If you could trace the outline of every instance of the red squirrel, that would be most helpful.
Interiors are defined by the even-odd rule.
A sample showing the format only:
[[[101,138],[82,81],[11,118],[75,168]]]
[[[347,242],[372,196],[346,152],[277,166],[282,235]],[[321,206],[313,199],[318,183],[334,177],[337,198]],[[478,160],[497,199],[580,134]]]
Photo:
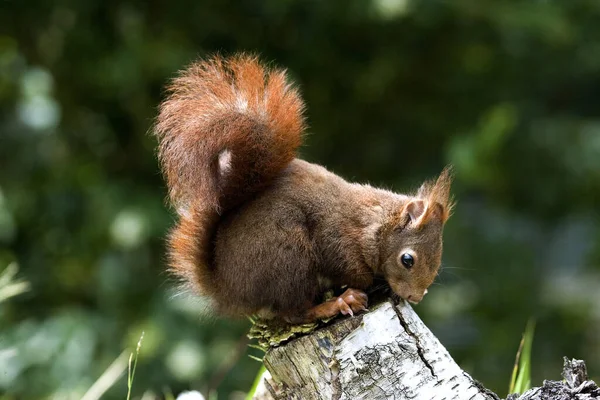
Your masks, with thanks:
[[[284,70],[265,66],[254,56],[241,54],[226,58],[217,56],[193,63],[171,81],[166,98],[160,105],[154,132],[159,141],[158,155],[168,188],[170,201],[179,217],[168,238],[170,270],[195,292],[210,299],[215,312],[226,315],[258,315],[283,318],[289,322],[308,322],[343,314],[353,314],[367,308],[366,291],[376,277],[384,277],[396,295],[417,304],[435,279],[441,263],[443,227],[450,215],[453,204],[449,194],[452,177],[449,167],[435,180],[424,183],[414,195],[399,194],[362,184],[350,183],[321,166],[295,158],[305,127],[303,101],[297,89],[289,81]],[[342,295],[321,303],[326,289],[348,287]]]

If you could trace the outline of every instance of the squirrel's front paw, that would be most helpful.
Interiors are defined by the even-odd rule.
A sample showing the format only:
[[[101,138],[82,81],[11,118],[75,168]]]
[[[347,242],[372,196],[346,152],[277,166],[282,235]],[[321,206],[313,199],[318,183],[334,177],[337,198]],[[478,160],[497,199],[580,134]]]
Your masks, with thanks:
[[[310,309],[300,318],[293,318],[288,317],[287,320],[291,322],[298,320],[304,322],[313,322],[317,320],[328,319],[340,314],[353,316],[357,312],[367,310],[368,295],[362,291],[355,289],[347,289],[342,295],[315,306]]]
[[[349,315],[353,316],[355,312],[363,311],[367,310],[368,302],[368,297],[366,293],[362,291],[355,289],[348,289],[335,300],[341,314],[345,315]]]

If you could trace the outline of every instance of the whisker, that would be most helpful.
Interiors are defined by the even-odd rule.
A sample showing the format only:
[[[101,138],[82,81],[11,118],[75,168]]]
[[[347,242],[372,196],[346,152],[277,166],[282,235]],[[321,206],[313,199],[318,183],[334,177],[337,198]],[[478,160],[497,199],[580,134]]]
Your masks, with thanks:
[[[443,275],[449,275],[454,277],[461,278],[461,276],[455,273],[448,271]],[[441,276],[439,273],[438,276]]]

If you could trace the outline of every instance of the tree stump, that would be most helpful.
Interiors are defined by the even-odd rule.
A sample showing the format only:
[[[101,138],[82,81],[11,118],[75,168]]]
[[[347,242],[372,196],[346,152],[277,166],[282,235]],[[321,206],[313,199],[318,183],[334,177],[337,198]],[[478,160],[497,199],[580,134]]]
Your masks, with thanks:
[[[370,312],[342,319],[311,334],[294,340],[283,346],[270,349],[263,359],[269,374],[263,381],[262,393],[254,398],[273,399],[394,399],[432,400],[439,399],[475,400],[498,399],[496,395],[483,387],[457,365],[446,350],[405,301],[395,305],[391,299],[374,306]]]
[[[284,345],[270,349],[263,358],[267,369],[254,396],[258,400],[300,399],[305,400],[340,399],[362,399],[461,400],[500,399],[497,395],[483,387],[456,364],[447,351],[406,302],[395,303],[390,299],[372,307],[370,312],[339,320],[308,335],[295,339]],[[600,399],[600,388],[588,378],[585,363],[580,360],[570,360],[565,357],[562,381],[544,381],[542,388],[534,388],[519,396],[515,394],[508,396],[507,400],[585,400]]]

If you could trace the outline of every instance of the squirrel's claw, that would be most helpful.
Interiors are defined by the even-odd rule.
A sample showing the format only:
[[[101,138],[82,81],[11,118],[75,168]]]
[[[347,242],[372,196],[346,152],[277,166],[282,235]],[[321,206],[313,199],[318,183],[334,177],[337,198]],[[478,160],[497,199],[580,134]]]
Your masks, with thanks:
[[[368,300],[368,296],[363,292],[359,290],[353,289],[347,289],[337,300],[340,311],[343,315],[349,315],[354,316],[354,313],[367,310]]]
[[[352,309],[341,296],[336,301],[339,308],[340,313],[344,315],[347,315],[354,316],[353,310]]]

